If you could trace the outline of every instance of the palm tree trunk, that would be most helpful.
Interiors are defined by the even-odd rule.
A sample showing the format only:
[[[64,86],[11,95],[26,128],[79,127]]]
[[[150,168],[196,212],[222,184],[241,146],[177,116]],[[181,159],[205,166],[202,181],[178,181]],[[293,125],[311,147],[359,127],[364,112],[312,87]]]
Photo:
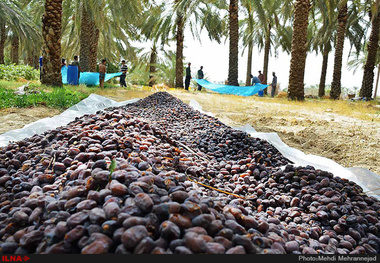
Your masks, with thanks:
[[[79,56],[80,60],[80,64],[82,71],[87,72],[91,71],[90,70],[90,64],[91,44],[92,30],[90,21],[90,17],[88,13],[83,3],[81,7],[82,9],[81,15],[80,36],[80,54]]]
[[[96,23],[91,21],[91,29],[92,29],[90,42],[90,55],[89,53],[90,59],[90,72],[96,72],[97,64],[97,56],[98,52],[99,36],[100,32],[98,27],[94,24]]]
[[[62,12],[62,0],[46,0],[45,5],[45,10],[42,19],[42,25],[43,47],[42,56],[43,54],[43,65],[42,84],[61,87],[62,86],[61,65],[61,34]]]
[[[378,86],[379,82],[380,72],[380,62],[377,68],[377,77],[375,89],[374,94],[374,99],[376,99]]]
[[[11,44],[11,60],[13,64],[19,64],[19,37],[15,35],[12,37]]]
[[[327,51],[326,47],[324,48],[323,57],[322,68],[321,75],[320,79],[318,96],[321,98],[324,96],[325,96],[325,87],[327,71],[328,63],[328,56],[329,52]]]
[[[228,85],[239,86],[238,79],[238,51],[239,53],[238,46],[239,37],[238,12],[238,8],[239,0],[230,0],[229,11],[229,64],[228,81]]]
[[[265,37],[264,54],[264,60],[263,67],[264,75],[263,84],[268,82],[267,79],[268,81],[267,75],[268,77],[269,58],[270,46],[270,35],[271,25],[268,21],[268,26],[267,31]],[[264,89],[264,94],[267,94],[267,89]]]
[[[296,0],[294,9],[295,9],[294,15],[293,28],[293,32],[291,52],[291,60],[289,78],[288,93],[288,97],[293,100],[304,100],[304,76],[306,59],[307,43],[307,34],[308,20],[310,5],[310,0]]]
[[[380,69],[380,62],[379,65],[377,67],[377,76],[376,80],[375,93],[373,96],[374,100],[375,98],[376,100],[377,88],[379,85]]]
[[[379,44],[378,45],[379,40],[380,22],[380,9],[378,15],[374,14],[372,21],[371,32],[367,49],[368,52],[366,64],[365,63],[361,89],[358,96],[367,98],[368,101],[372,96],[374,77],[374,71]]]
[[[35,53],[36,53],[34,49],[33,49],[29,51],[28,52],[28,65],[34,68],[36,68],[36,61],[35,57],[36,57]]]
[[[263,72],[264,77],[263,82],[264,85],[265,83],[266,85],[267,81],[269,62],[270,43],[270,34],[271,26],[269,22],[267,30],[265,37],[264,51],[264,55]]]
[[[155,44],[152,48],[151,52],[150,61],[150,67],[149,72],[150,70],[149,79],[149,86],[151,86],[152,87],[155,83],[155,75],[154,75],[156,71],[157,55],[157,50]]]
[[[342,0],[339,6],[338,15],[338,24],[336,40],[335,52],[334,63],[333,80],[331,86],[330,99],[339,99],[341,92],[341,76],[342,62],[345,36],[347,20],[347,13],[348,9],[347,6],[347,1]]]
[[[251,84],[252,65],[253,47],[253,42],[251,39],[248,44],[248,59],[247,64],[246,81],[246,86],[250,86]]]
[[[34,67],[37,71],[39,68],[39,57],[36,52],[34,55]]]
[[[184,39],[184,21],[183,14],[179,13],[177,16],[176,25],[177,25],[176,40],[176,70],[175,87],[178,88],[182,88],[184,87],[183,82],[184,71],[183,64],[183,59]]]
[[[4,64],[4,53],[6,37],[6,29],[5,24],[2,20],[0,23],[0,64]]]

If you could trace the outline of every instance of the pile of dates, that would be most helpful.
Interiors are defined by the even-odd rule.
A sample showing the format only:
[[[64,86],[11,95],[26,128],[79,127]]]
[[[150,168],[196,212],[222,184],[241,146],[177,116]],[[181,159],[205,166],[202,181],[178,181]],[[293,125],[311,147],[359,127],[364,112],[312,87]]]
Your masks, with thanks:
[[[54,254],[74,253],[93,254],[104,253],[127,254],[374,254],[380,253],[380,201],[366,195],[358,184],[310,166],[296,167],[267,141],[251,137],[245,132],[234,130],[212,117],[201,113],[166,92],[158,92],[134,103],[85,115],[64,126],[10,144],[0,149],[0,254]]]

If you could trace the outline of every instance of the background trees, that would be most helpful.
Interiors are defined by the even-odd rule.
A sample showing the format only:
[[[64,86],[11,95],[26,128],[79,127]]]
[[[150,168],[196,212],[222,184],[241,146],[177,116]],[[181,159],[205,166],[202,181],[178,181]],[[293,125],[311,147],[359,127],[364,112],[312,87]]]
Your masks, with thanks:
[[[37,67],[37,58],[43,54],[45,63],[43,83],[51,85],[59,85],[60,67],[60,58],[65,57],[69,63],[74,55],[79,55],[82,67],[86,71],[96,71],[100,59],[105,58],[116,68],[121,59],[127,59],[130,69],[130,74],[135,74],[134,79],[141,78],[140,82],[151,86],[164,79],[175,87],[183,88],[184,70],[184,61],[192,58],[184,58],[183,52],[186,47],[185,33],[190,32],[192,37],[201,41],[200,34],[203,30],[207,32],[209,38],[218,46],[224,39],[229,46],[228,81],[229,85],[238,85],[239,55],[247,55],[246,85],[250,85],[252,61],[263,60],[263,71],[266,83],[270,72],[269,55],[278,48],[291,53],[291,62],[289,72],[288,95],[290,99],[304,100],[304,84],[305,66],[305,60],[308,52],[314,51],[323,58],[319,87],[319,97],[325,96],[326,78],[328,70],[328,55],[334,51],[333,74],[330,97],[337,100],[340,96],[344,44],[347,39],[358,55],[365,55],[364,73],[360,95],[368,98],[372,97],[375,75],[374,70],[377,64],[380,22],[379,5],[380,0],[331,0],[327,1],[293,0],[282,1],[276,0],[176,0],[168,1],[146,0],[142,1],[92,0],[66,1],[46,0],[42,6],[40,0],[5,0],[0,2],[0,63],[21,63]],[[255,47],[262,52],[261,58],[254,57],[252,52]],[[163,76],[175,72],[174,76]],[[350,51],[350,56],[356,53]]]
[[[39,24],[30,17],[32,17],[30,13],[31,9],[29,5],[29,1],[21,0],[17,1],[13,0],[5,0],[0,2],[0,64],[4,64],[6,43],[8,42],[12,52],[12,62],[17,64],[19,61],[19,44],[21,40],[23,43],[23,49],[32,46],[39,46],[35,43],[41,43],[41,33]]]

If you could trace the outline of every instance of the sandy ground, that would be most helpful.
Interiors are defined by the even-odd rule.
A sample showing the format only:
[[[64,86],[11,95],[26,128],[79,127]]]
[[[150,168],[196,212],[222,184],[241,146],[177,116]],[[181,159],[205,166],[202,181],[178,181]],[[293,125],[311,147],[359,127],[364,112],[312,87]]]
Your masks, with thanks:
[[[9,108],[0,110],[0,134],[12,130],[19,129],[23,127],[27,124],[31,123],[43,118],[50,117],[54,116],[61,113],[61,111],[54,109],[43,107],[37,107],[33,108]]]
[[[380,120],[378,115],[374,120],[366,121],[357,118],[342,116],[329,109],[318,112],[294,105],[275,103],[271,99],[259,100],[253,97],[247,98],[228,95],[220,95],[208,93],[188,92],[170,90],[169,92],[186,103],[193,99],[201,105],[203,110],[211,112],[224,123],[230,126],[240,126],[249,124],[260,132],[276,132],[285,143],[308,154],[313,154],[329,158],[346,167],[359,167],[366,168],[380,175]],[[10,130],[21,128],[25,125],[42,118],[51,117],[60,113],[61,111],[41,107],[37,108],[17,109],[13,108],[0,110],[0,134]],[[127,92],[121,89],[119,93],[114,91],[109,95],[101,94],[115,100],[121,101],[137,97],[145,97],[153,92],[149,91],[137,92],[139,91]]]

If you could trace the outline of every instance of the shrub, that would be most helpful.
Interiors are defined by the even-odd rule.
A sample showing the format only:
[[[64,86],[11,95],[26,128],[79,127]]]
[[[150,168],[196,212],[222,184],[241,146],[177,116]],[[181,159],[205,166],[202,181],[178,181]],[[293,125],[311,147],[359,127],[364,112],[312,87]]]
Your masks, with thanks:
[[[73,91],[67,88],[55,88],[51,91],[44,91],[30,90],[23,95],[17,95],[14,90],[0,87],[0,109],[4,108],[15,107],[21,108],[28,107],[33,107],[43,105],[43,106],[61,109],[66,109],[76,104],[88,96],[88,95]]]
[[[39,78],[39,71],[30,66],[24,65],[13,65],[15,64],[10,65],[6,65],[0,64],[0,79],[3,79],[9,81],[18,81],[19,79],[20,78],[28,80],[38,80]]]

